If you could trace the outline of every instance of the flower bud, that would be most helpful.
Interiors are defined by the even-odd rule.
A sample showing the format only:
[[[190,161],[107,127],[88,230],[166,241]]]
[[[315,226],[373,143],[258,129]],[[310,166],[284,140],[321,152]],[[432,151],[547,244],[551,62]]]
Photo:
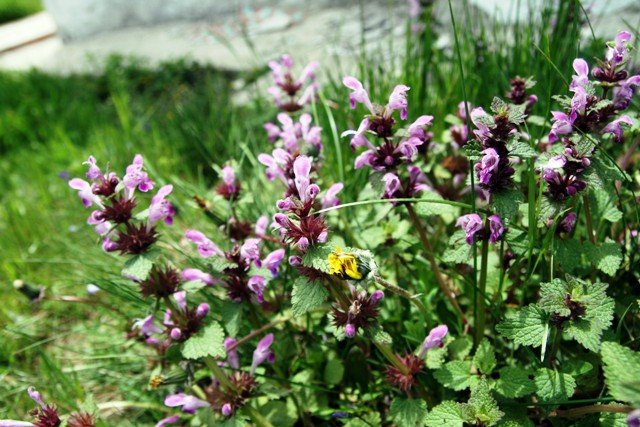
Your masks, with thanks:
[[[196,316],[199,318],[203,318],[204,317],[209,313],[210,307],[207,303],[201,303],[197,308],[196,312]]]
[[[377,302],[383,299],[384,297],[384,292],[381,290],[375,290],[371,296],[371,300],[375,302]]]
[[[298,256],[290,256],[288,260],[290,265],[293,266],[298,266],[302,264],[302,258]]]
[[[346,337],[351,338],[355,337],[356,333],[356,329],[354,325],[350,323],[347,323],[345,326],[345,335]]]
[[[232,404],[226,403],[222,406],[221,411],[222,415],[226,417],[228,417],[232,415],[233,413],[233,409],[231,405]]]
[[[182,334],[181,330],[178,328],[173,328],[170,332],[170,337],[174,340],[178,340],[181,338]]]

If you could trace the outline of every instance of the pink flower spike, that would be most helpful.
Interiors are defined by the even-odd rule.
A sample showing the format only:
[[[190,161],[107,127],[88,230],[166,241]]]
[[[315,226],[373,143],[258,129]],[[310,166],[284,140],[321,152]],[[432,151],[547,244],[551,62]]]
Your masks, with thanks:
[[[193,396],[187,395],[183,393],[179,393],[170,395],[165,398],[164,404],[169,407],[182,407],[182,411],[191,414],[195,413],[197,409],[210,406],[208,402],[199,399]]]
[[[170,424],[174,424],[178,422],[179,422],[180,418],[178,415],[174,415],[165,418],[159,421],[155,426],[156,427],[164,427]]]
[[[91,185],[86,181],[79,178],[75,178],[68,182],[69,186],[73,189],[78,190],[78,195],[82,201],[84,206],[88,207],[95,204],[102,208],[103,206],[100,197],[94,194],[92,190]]]
[[[343,77],[343,84],[348,88],[352,90],[352,93],[349,94],[350,106],[354,110],[358,102],[365,105],[372,115],[376,113],[370,100],[367,92],[364,88],[361,82],[354,77],[350,76]]]
[[[186,291],[180,291],[173,293],[173,297],[178,307],[181,311],[185,312],[187,307],[186,296],[187,296]]]
[[[232,348],[237,342],[236,338],[228,337],[224,339],[224,344],[227,355],[227,361],[231,367],[235,369],[239,369],[240,367],[238,354],[235,348]]]
[[[185,233],[185,237],[193,242],[197,244],[198,251],[203,258],[208,258],[214,256],[224,256],[224,253],[210,240],[202,233],[196,230],[187,230]]]
[[[250,373],[253,375],[257,367],[265,361],[269,360],[273,360],[273,353],[270,348],[274,340],[274,335],[270,333],[260,340],[253,354],[253,359],[251,368]]]
[[[390,96],[389,101],[387,107],[392,111],[399,110],[401,111],[400,116],[401,120],[406,120],[408,112],[408,103],[406,97],[407,93],[410,89],[407,85],[397,85]]]
[[[263,293],[266,286],[265,280],[264,276],[256,275],[249,278],[247,283],[247,287],[254,293],[258,302],[260,303],[264,302],[264,298]]]
[[[262,265],[268,269],[269,269],[273,277],[276,278],[278,275],[278,270],[281,263],[283,259],[285,254],[285,250],[281,248],[273,251],[266,256],[262,262]]]
[[[154,188],[154,184],[143,169],[143,159],[140,154],[136,154],[132,163],[132,164],[127,167],[125,176],[123,178],[123,183],[126,189],[126,194],[127,198],[131,198],[135,189],[137,189],[143,192],[148,192]]]
[[[427,351],[428,350],[435,347],[442,347],[444,338],[448,333],[448,327],[445,325],[439,325],[431,330],[428,335],[425,339],[423,343],[419,352],[419,357],[423,358]]]
[[[198,269],[193,268],[189,268],[182,271],[182,279],[185,281],[200,281],[208,285],[213,285],[216,281],[213,276]]]
[[[45,409],[46,407],[45,403],[43,401],[41,394],[32,386],[31,386],[27,388],[27,391],[31,399],[35,401],[41,408]]]

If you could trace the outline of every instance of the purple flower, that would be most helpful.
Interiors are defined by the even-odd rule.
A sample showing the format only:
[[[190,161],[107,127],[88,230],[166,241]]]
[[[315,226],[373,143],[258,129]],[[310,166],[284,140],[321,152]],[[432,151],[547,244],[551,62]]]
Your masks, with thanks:
[[[627,423],[628,427],[640,427],[640,409],[636,409],[628,413],[627,419]]]
[[[265,279],[262,275],[256,275],[249,278],[247,284],[247,288],[254,293],[258,302],[260,303],[264,302],[264,298],[263,293],[266,286]]]
[[[617,87],[613,89],[614,99],[613,97],[614,108],[618,110],[623,110],[629,107],[634,91],[632,87],[640,85],[640,75],[634,75],[623,82]]]
[[[632,126],[633,122],[631,118],[626,115],[621,115],[618,119],[614,120],[605,126],[602,130],[602,134],[609,134],[607,133],[613,134],[616,142],[621,142],[623,137],[623,130],[622,125],[623,123],[627,125]]]
[[[86,181],[79,178],[74,178],[69,181],[69,186],[73,189],[78,190],[78,195],[82,201],[84,206],[88,207],[94,204],[98,205],[101,209],[103,206],[100,197],[94,194],[91,185]]]
[[[263,216],[259,217],[256,223],[254,231],[257,236],[261,237],[266,235],[267,226],[268,226],[269,219],[268,217],[263,215]]]
[[[496,172],[500,161],[500,158],[496,150],[492,148],[489,148],[482,151],[483,156],[480,163],[476,165],[476,169],[478,172],[478,176],[481,183],[487,185],[490,183],[493,176]]]
[[[268,167],[265,172],[268,180],[272,181],[277,178],[282,180],[287,185],[286,171],[288,165],[292,159],[290,154],[286,151],[280,148],[273,149],[272,155],[262,153],[258,155],[259,162]]]
[[[34,424],[30,423],[31,422],[12,420],[0,420],[0,427],[34,427]]]
[[[235,369],[240,369],[239,358],[237,351],[235,347],[237,340],[231,337],[227,337],[224,341],[224,344],[227,355],[227,361],[230,366]]]
[[[376,290],[371,294],[371,298],[372,302],[378,302],[384,298],[384,292],[381,290]]]
[[[628,45],[631,38],[631,34],[626,31],[622,31],[617,34],[614,42],[610,46],[607,51],[605,56],[607,60],[611,62],[614,66],[618,66],[623,64],[627,62],[629,58],[629,50]]]
[[[143,319],[136,321],[133,326],[133,329],[139,329],[140,333],[145,336],[149,336],[153,334],[158,334],[164,332],[160,328],[155,325],[153,315],[149,315]]]
[[[311,168],[311,161],[309,157],[302,155],[296,158],[293,165],[294,177],[295,175],[294,181],[298,194],[300,200],[304,203],[306,203],[314,200],[320,190],[316,184],[312,184],[309,176]]]
[[[341,183],[335,183],[328,189],[324,195],[321,200],[322,209],[333,207],[340,205],[340,200],[336,195],[343,189],[344,185]]]
[[[570,212],[559,222],[556,229],[556,233],[565,233],[570,234],[573,230],[577,221],[577,214],[573,212]],[[551,220],[551,224],[554,222]]]
[[[226,403],[222,405],[221,410],[221,414],[226,417],[228,417],[232,415],[234,411],[233,412],[233,407],[230,403]]]
[[[187,296],[186,291],[180,291],[176,292],[172,295],[179,309],[183,312],[185,312],[187,307],[186,296]]]
[[[182,411],[186,413],[195,413],[197,409],[210,406],[208,402],[204,401],[193,396],[182,393],[178,393],[176,394],[170,395],[165,398],[164,404],[169,407],[182,407]]]
[[[357,147],[367,147],[373,150],[376,147],[366,139],[365,134],[368,130],[370,125],[370,120],[366,118],[361,121],[357,131],[351,130],[344,131],[341,135],[341,137],[352,135],[354,135],[350,142],[350,147],[353,151]]]
[[[89,168],[86,174],[86,177],[91,180],[95,180],[100,178],[103,176],[101,171],[99,167],[98,167],[96,163],[96,159],[93,156],[89,156],[87,161],[83,163],[89,165]]]
[[[367,92],[360,81],[354,77],[350,76],[343,77],[343,84],[353,91],[349,94],[350,108],[355,110],[357,103],[361,103],[367,107],[371,114],[375,114],[373,105],[370,100]]]
[[[432,348],[438,347],[442,347],[444,345],[443,342],[444,337],[448,334],[448,327],[445,325],[439,325],[431,330],[428,335],[423,342],[421,347],[419,353],[418,357],[423,358],[428,350]]]
[[[587,97],[588,95],[583,86],[577,86],[571,90],[574,92],[571,102],[572,113],[576,112],[575,113],[583,116],[586,112],[587,104],[588,104]]]
[[[206,258],[214,256],[224,256],[224,253],[210,240],[202,233],[196,230],[187,230],[185,233],[186,238],[197,244],[198,251],[203,258]]]
[[[261,243],[261,239],[257,238],[248,238],[240,248],[240,254],[243,259],[249,262],[259,261],[260,255],[259,244]]]
[[[313,82],[315,79],[315,69],[320,65],[314,61],[308,64],[302,71],[300,76],[296,79],[292,76],[293,61],[289,55],[283,55],[279,61],[270,61],[268,64],[272,71],[272,75],[275,86],[269,88],[268,91],[273,97],[276,104],[281,110],[289,112],[298,111],[314,97],[319,87],[316,83],[311,83],[304,91],[301,97],[295,101],[295,97],[307,81]],[[289,100],[283,100],[283,95],[287,96]]]
[[[127,167],[125,176],[123,177],[123,181],[126,191],[126,197],[127,199],[131,198],[135,189],[145,192],[152,190],[154,188],[154,184],[143,169],[143,158],[140,154],[136,154],[132,163],[132,164]]]
[[[476,213],[464,215],[457,220],[456,226],[460,227],[465,231],[466,235],[466,242],[471,245],[473,242],[475,234],[479,232],[484,229],[482,218]]]
[[[493,215],[488,217],[489,229],[490,233],[489,238],[489,243],[495,243],[501,239],[503,235],[504,231],[504,227],[502,221],[498,215]]]
[[[421,10],[421,6],[419,0],[408,0],[409,10],[409,17],[412,19],[418,18],[420,16]]]
[[[230,166],[225,166],[221,171],[221,176],[224,183],[231,189],[235,189],[236,187],[236,178],[234,169]]]
[[[400,116],[402,120],[406,120],[408,112],[408,103],[406,98],[407,92],[411,89],[405,85],[396,85],[390,97],[387,106],[391,111],[399,110],[401,111]]]
[[[401,188],[401,185],[399,177],[393,173],[387,173],[382,177],[382,181],[385,183],[384,198],[388,198],[391,199],[396,198],[395,195]]]
[[[28,394],[32,400],[34,400],[42,409],[46,409],[46,405],[43,401],[41,394],[32,386],[29,386],[27,390]]]
[[[156,427],[165,427],[166,425],[173,424],[179,422],[180,418],[178,415],[174,415],[165,418],[159,421],[155,426]]]
[[[261,340],[259,342],[253,354],[253,359],[251,368],[250,372],[253,376],[256,368],[264,362],[268,360],[271,364],[275,359],[275,355],[270,348],[274,340],[274,334],[268,334]]]
[[[344,332],[346,337],[348,338],[352,338],[356,336],[357,331],[354,324],[350,323],[347,323],[345,326],[345,330]]]
[[[588,74],[589,70],[587,62],[583,59],[577,57],[573,62],[573,67],[577,75],[572,76],[572,81],[569,87],[571,91],[577,87],[584,87],[589,81]]]
[[[283,259],[285,254],[285,250],[281,248],[273,251],[266,256],[262,261],[262,265],[269,269],[271,273],[274,278],[278,276],[278,269]]]
[[[149,215],[148,220],[150,225],[161,220],[164,220],[166,224],[172,224],[175,211],[173,206],[166,198],[173,190],[173,185],[165,185],[159,189],[157,194],[152,199],[149,208]]]
[[[198,269],[192,268],[187,268],[182,271],[182,279],[185,281],[200,281],[208,285],[213,285],[216,281],[211,275],[202,271]]]
[[[207,316],[210,310],[210,305],[206,303],[202,303],[197,306],[196,311],[196,318],[201,319]]]
[[[567,113],[556,111],[551,111],[553,124],[548,138],[550,143],[552,143],[558,140],[558,135],[563,135],[570,134],[573,130],[573,124],[577,117],[576,113],[572,111],[570,115],[565,114]]]

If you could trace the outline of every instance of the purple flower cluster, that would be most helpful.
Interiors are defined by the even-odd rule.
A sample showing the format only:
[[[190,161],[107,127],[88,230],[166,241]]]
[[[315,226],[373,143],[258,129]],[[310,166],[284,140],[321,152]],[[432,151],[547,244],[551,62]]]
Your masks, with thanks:
[[[218,257],[224,259],[228,264],[223,271],[223,277],[217,278],[211,274],[201,270],[193,268],[185,269],[182,273],[182,279],[190,281],[200,281],[208,285],[214,285],[219,284],[224,286],[230,299],[235,302],[248,301],[253,295],[259,303],[264,303],[264,292],[268,279],[261,274],[252,274],[252,266],[268,269],[273,278],[277,277],[279,268],[285,253],[284,249],[277,249],[262,257],[261,248],[263,240],[260,236],[265,236],[265,217],[258,220],[256,228],[256,237],[247,238],[242,244],[236,241],[230,251],[223,252],[218,246],[201,232],[196,230],[186,230],[185,237],[196,244],[199,254],[204,258]]]
[[[269,66],[272,72],[274,86],[270,87],[268,91],[273,97],[275,103],[280,110],[287,112],[295,112],[301,110],[306,105],[312,102],[317,93],[319,86],[315,81],[315,70],[319,64],[314,61],[308,64],[302,71],[298,78],[293,77],[293,61],[289,55],[283,55],[279,61],[270,61]]]
[[[254,377],[255,369],[266,361],[272,364],[275,360],[275,355],[270,348],[274,340],[274,334],[269,334],[260,340],[254,352],[250,372],[240,371],[240,359],[236,347],[237,341],[232,338],[225,339],[225,347],[227,351],[227,365],[234,370],[231,374],[224,374],[228,382],[234,386],[230,389],[224,388],[219,378],[212,377],[210,385],[202,389],[205,395],[203,399],[181,392],[169,395],[165,399],[164,404],[169,407],[180,407],[183,413],[193,414],[200,408],[210,408],[218,412],[225,417],[230,417],[239,409],[244,406],[245,402],[252,394],[257,384]],[[179,415],[173,415],[162,420],[156,426],[162,426],[179,421]]]
[[[511,102],[516,105],[525,105],[525,113],[528,114],[531,110],[538,100],[537,96],[533,94],[529,95],[526,90],[532,88],[535,84],[532,78],[525,78],[518,76],[510,80],[511,90],[506,95]]]
[[[346,130],[341,136],[351,136],[350,148],[354,150],[359,147],[367,148],[355,160],[354,167],[358,169],[367,166],[376,171],[386,172],[382,178],[385,184],[384,198],[412,197],[419,192],[429,188],[424,174],[416,167],[410,166],[407,178],[403,178],[398,169],[401,165],[407,164],[411,165],[420,149],[431,140],[432,136],[426,129],[432,124],[433,116],[422,115],[406,128],[406,136],[397,139],[395,130],[396,120],[393,115],[398,110],[400,120],[407,120],[408,113],[407,92],[411,89],[404,85],[397,85],[392,92],[386,105],[382,106],[372,103],[366,90],[360,81],[350,75],[343,79],[343,84],[352,91],[349,96],[350,105],[352,109],[356,107],[358,103],[363,104],[369,112],[361,122],[357,130]],[[370,138],[376,138],[380,141],[377,145],[371,142]]]
[[[505,230],[502,220],[498,215],[492,215],[487,218],[486,225],[483,221],[479,214],[470,214],[464,215],[457,220],[456,225],[464,230],[466,237],[466,241],[470,246],[474,241],[480,241],[488,239],[490,243],[495,243],[503,238]]]
[[[235,170],[230,166],[225,166],[221,171],[221,181],[217,187],[216,192],[223,197],[228,200],[234,200],[238,198],[240,194],[241,187],[240,183],[236,179]]]
[[[507,144],[517,133],[516,125],[510,120],[509,108],[498,112],[492,117],[479,106],[471,111],[471,118],[476,128],[473,132],[483,149],[481,161],[474,166],[477,174],[479,188],[491,194],[512,186],[512,177],[515,171],[510,162]]]
[[[148,209],[146,220],[138,220],[134,218],[133,210],[138,206],[134,191],[149,192],[154,188],[154,184],[148,176],[144,169],[142,156],[138,154],[134,158],[132,164],[127,167],[126,172],[122,179],[112,172],[103,173],[98,166],[94,157],[90,156],[85,164],[89,166],[86,177],[89,181],[78,178],[69,180],[69,186],[77,191],[85,207],[97,207],[91,214],[87,222],[94,226],[95,230],[103,239],[103,250],[108,251],[119,251],[123,254],[138,254],[146,252],[157,239],[156,224],[161,221],[171,225],[175,212],[173,205],[166,199],[173,189],[171,185],[162,186],[152,199]]]
[[[322,151],[323,147],[321,140],[321,134],[322,128],[318,126],[312,126],[312,117],[307,113],[301,114],[297,123],[288,115],[284,113],[277,114],[277,119],[280,124],[279,126],[273,123],[266,123],[264,127],[266,131],[270,142],[275,143],[286,151],[289,155],[294,156],[302,153],[306,153],[315,157]]]

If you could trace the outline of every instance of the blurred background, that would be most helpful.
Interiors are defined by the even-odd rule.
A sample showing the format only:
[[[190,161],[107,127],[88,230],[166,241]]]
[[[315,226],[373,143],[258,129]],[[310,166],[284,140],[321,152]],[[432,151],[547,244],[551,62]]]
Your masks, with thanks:
[[[129,313],[145,305],[120,281],[116,255],[101,253],[97,238],[85,224],[87,214],[67,184],[68,178],[85,174],[84,162],[90,154],[119,172],[140,152],[157,184],[172,183],[179,213],[175,227],[165,232],[178,238],[188,226],[196,226],[202,215],[191,199],[206,195],[217,178],[217,167],[233,157],[248,188],[267,189],[267,184],[255,156],[270,149],[262,124],[274,120],[277,111],[266,91],[270,81],[267,62],[288,52],[300,71],[309,60],[320,61],[320,97],[313,110],[314,120],[322,126],[329,183],[348,178],[342,198],[353,201],[366,181],[366,172],[351,170],[354,156],[339,134],[355,125],[340,78],[348,74],[360,77],[374,99],[384,99],[396,83],[409,85],[410,120],[422,114],[434,114],[436,142],[462,98],[463,85],[472,104],[488,106],[494,96],[503,96],[514,76],[534,76],[539,101],[534,112],[544,126],[553,104],[552,94],[565,93],[573,58],[602,56],[605,41],[624,28],[638,35],[640,4],[637,0],[586,1],[570,0],[451,0],[451,15],[448,1],[360,0],[0,0],[0,302],[0,419],[23,417],[32,406],[24,391],[28,385],[41,386],[66,412],[91,393],[110,425],[152,425],[163,413],[162,394],[146,391],[149,373],[140,349],[126,340]],[[275,196],[265,190],[254,194],[255,213],[273,213]],[[111,291],[96,303],[85,288],[99,278]],[[452,14],[456,21],[460,48],[454,49]],[[459,71],[459,60],[466,73],[464,80]],[[29,295],[27,284],[38,291]]]

